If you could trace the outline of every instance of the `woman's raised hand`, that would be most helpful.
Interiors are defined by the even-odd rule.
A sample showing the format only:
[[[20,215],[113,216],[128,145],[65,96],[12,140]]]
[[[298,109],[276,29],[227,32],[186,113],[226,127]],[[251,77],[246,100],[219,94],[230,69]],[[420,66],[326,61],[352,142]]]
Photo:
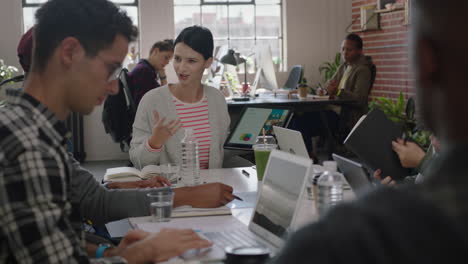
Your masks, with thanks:
[[[159,113],[156,111],[154,111],[154,116],[155,124],[152,129],[152,134],[148,141],[150,147],[158,149],[162,147],[166,143],[169,138],[173,136],[182,125],[181,121],[179,119],[167,121],[165,117],[161,118],[159,117]]]

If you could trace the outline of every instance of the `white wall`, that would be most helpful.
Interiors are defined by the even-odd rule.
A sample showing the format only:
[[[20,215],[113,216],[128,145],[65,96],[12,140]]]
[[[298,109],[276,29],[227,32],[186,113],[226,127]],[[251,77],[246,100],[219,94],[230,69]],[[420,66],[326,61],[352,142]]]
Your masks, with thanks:
[[[22,16],[21,1],[15,0],[0,0],[0,59],[4,60],[6,64],[15,66],[16,67],[20,67],[17,55],[16,49],[20,38],[21,38],[23,29],[22,28]]]
[[[285,24],[285,33],[288,69],[295,64],[301,64],[305,66],[306,76],[310,84],[315,84],[320,81],[318,66],[324,61],[330,61],[339,49],[341,41],[346,34],[345,29],[351,22],[351,0],[284,0]],[[174,38],[173,0],[140,0],[140,39],[142,56],[146,57],[153,42],[167,38]],[[85,118],[84,123],[85,150],[87,154],[87,160],[126,159],[128,156],[120,151],[118,144],[112,142],[109,135],[105,134],[101,119],[102,107],[97,107],[93,113]],[[0,23],[4,26],[0,26],[0,58],[5,58],[8,63],[17,65],[16,47],[22,31],[21,13],[21,0],[0,0]],[[287,72],[278,74],[278,83],[283,84],[287,78]],[[175,76],[169,72],[169,81],[174,81]]]
[[[340,49],[341,42],[346,34],[345,29],[351,22],[351,0],[285,0],[286,4],[285,8],[286,14],[286,40],[288,69],[295,64],[302,64],[305,68],[305,77],[307,78],[309,85],[316,84],[321,80],[318,69],[319,65],[325,61],[330,61]],[[284,81],[279,81],[279,83],[283,83]],[[286,74],[283,78],[287,78]]]

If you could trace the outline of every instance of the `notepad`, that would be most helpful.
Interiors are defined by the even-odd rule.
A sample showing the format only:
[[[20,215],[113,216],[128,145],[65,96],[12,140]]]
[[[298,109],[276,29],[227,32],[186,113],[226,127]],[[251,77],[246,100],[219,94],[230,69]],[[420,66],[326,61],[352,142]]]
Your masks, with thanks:
[[[160,167],[156,165],[146,165],[141,171],[135,168],[131,167],[122,167],[110,168],[106,170],[104,177],[103,182],[120,182],[133,181],[144,180],[149,179],[155,176],[160,176]]]
[[[373,109],[359,120],[348,135],[344,142],[345,146],[359,157],[360,160],[372,170],[381,169],[383,175],[390,176],[394,179],[401,180],[411,173],[408,168],[403,168],[397,154],[392,150],[392,141],[401,137],[403,132],[402,127],[396,124],[387,117],[384,112],[378,109]]]
[[[230,215],[232,214],[231,209],[225,206],[223,206],[215,208],[194,208],[190,206],[186,205],[185,206],[181,206],[173,209],[171,217],[177,218],[180,217],[185,217],[204,216],[225,215]]]

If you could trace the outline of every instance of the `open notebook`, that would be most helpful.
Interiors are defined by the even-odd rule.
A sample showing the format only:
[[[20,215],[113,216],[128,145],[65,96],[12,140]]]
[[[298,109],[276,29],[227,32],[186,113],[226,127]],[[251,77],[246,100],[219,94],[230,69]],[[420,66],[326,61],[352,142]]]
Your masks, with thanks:
[[[107,169],[102,182],[120,182],[133,181],[144,180],[149,179],[155,176],[160,176],[160,167],[156,165],[146,165],[141,171],[135,168],[131,167],[121,167],[111,168]]]

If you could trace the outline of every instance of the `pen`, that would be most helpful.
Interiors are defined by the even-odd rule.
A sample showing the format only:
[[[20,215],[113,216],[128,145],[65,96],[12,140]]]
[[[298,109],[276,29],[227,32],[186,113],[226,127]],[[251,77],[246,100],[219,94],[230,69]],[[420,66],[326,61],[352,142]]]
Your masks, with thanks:
[[[234,198],[238,200],[243,201],[243,199],[235,195],[233,195]]]
[[[251,176],[250,175],[246,170],[242,170],[242,174],[246,176],[247,177]]]

